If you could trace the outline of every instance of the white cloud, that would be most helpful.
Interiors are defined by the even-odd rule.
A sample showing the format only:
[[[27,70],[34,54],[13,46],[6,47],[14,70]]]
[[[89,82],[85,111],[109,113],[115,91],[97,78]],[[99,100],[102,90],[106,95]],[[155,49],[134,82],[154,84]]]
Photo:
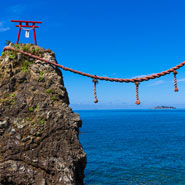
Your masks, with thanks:
[[[181,78],[183,79],[179,79],[176,81],[180,82],[184,82],[185,80],[185,78]]]
[[[152,75],[154,74],[148,74],[146,75],[140,75],[132,77],[133,78],[141,78]]]
[[[150,84],[148,85],[150,86],[155,86],[160,85],[165,83],[165,81],[163,80],[159,80],[154,82]]]
[[[4,26],[4,23],[2,22],[0,22],[0,32],[4,32],[10,29],[9,27]]]
[[[0,32],[4,32],[10,29],[11,28],[8,27],[4,28],[0,28]]]

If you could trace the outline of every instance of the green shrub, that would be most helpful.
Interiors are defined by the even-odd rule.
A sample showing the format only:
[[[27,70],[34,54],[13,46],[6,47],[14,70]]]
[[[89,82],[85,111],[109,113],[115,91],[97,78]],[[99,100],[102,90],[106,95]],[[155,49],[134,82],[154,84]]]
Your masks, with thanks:
[[[29,65],[33,63],[27,60],[23,60],[22,64],[21,62],[22,66],[22,70],[25,72],[27,72]]]
[[[26,66],[22,66],[22,70],[25,72],[29,71],[28,70],[28,67]]]
[[[44,78],[40,76],[39,77],[38,81],[40,81],[40,82],[44,80]]]
[[[10,102],[12,105],[16,102],[15,101],[14,99],[11,99]]]
[[[13,46],[17,49],[19,49],[20,48],[19,44],[16,44]]]
[[[39,50],[39,48],[35,48],[35,51],[38,52]]]
[[[38,111],[40,107],[38,104],[35,109],[35,111]]]
[[[11,51],[9,57],[11,59],[15,59],[17,55],[17,52],[15,51]]]
[[[33,107],[29,107],[29,112],[33,112],[34,111]]]
[[[52,92],[51,89],[47,89],[46,92],[47,93],[51,93]]]
[[[30,118],[28,117],[26,117],[26,121],[30,121]]]
[[[16,96],[13,92],[13,94],[11,94],[11,97],[15,97]]]
[[[33,54],[38,54],[39,52],[39,48],[37,48],[33,47],[32,50]]]
[[[59,99],[57,97],[53,96],[51,98],[52,101],[57,101]]]
[[[1,55],[2,56],[6,55],[5,54],[4,50]]]
[[[3,96],[8,97],[9,97],[9,94],[7,93]]]
[[[46,122],[44,120],[40,120],[40,123],[43,124]]]
[[[31,46],[30,44],[25,44],[27,45],[23,45],[22,50],[26,52],[28,52]]]
[[[41,71],[40,74],[40,76],[43,76],[45,72],[43,71]]]
[[[43,119],[40,117],[38,117],[38,119],[39,123],[44,124],[45,123],[44,119]]]
[[[7,40],[6,41],[5,45],[9,46],[8,45],[12,42],[11,41]]]
[[[9,57],[11,59],[15,59],[16,57],[16,55],[12,54],[10,54]]]

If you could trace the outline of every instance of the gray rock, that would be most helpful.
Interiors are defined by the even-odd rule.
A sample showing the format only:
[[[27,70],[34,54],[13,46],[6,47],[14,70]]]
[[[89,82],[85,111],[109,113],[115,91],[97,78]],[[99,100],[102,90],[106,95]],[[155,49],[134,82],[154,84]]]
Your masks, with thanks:
[[[8,120],[3,120],[5,121],[0,121],[0,129],[5,129],[8,125]]]
[[[19,53],[17,55],[18,60],[20,61],[22,59],[22,55],[23,54]]]
[[[79,130],[81,123],[80,116],[72,111],[69,105],[69,100],[67,92],[64,86],[62,74],[58,68],[38,60],[26,58],[30,62],[25,71],[22,67],[25,58],[24,55],[18,56],[14,59],[9,60],[8,55],[10,51],[6,51],[7,57],[0,64],[0,151],[0,184],[4,185],[8,184],[23,185],[69,185],[83,185],[84,171],[86,164],[86,156],[80,143],[78,138]],[[55,54],[50,50],[46,51],[42,48],[38,47],[39,53],[36,54],[56,63]],[[27,45],[32,49],[33,45]],[[24,46],[22,43],[20,47]]]

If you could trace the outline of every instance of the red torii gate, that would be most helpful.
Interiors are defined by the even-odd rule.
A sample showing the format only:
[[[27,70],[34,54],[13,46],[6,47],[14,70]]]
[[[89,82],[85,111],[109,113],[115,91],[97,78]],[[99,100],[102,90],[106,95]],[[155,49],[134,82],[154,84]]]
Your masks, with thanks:
[[[16,45],[17,44],[18,44],[21,31],[21,28],[29,28],[33,29],[34,37],[35,45],[37,45],[36,37],[35,28],[39,28],[39,26],[35,26],[35,24],[40,24],[43,22],[37,21],[25,21],[15,20],[11,20],[11,22],[17,22],[20,24],[15,26],[20,28],[19,29]],[[25,23],[25,25],[22,25],[22,23]],[[33,25],[28,25],[31,24]]]

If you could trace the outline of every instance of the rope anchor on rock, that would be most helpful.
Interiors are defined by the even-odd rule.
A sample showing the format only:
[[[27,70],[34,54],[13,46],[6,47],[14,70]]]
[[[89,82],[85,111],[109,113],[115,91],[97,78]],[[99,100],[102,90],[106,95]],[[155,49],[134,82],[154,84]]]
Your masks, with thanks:
[[[96,85],[98,82],[99,81],[95,78],[93,79],[94,87],[94,103],[98,103],[97,95],[96,90]]]

